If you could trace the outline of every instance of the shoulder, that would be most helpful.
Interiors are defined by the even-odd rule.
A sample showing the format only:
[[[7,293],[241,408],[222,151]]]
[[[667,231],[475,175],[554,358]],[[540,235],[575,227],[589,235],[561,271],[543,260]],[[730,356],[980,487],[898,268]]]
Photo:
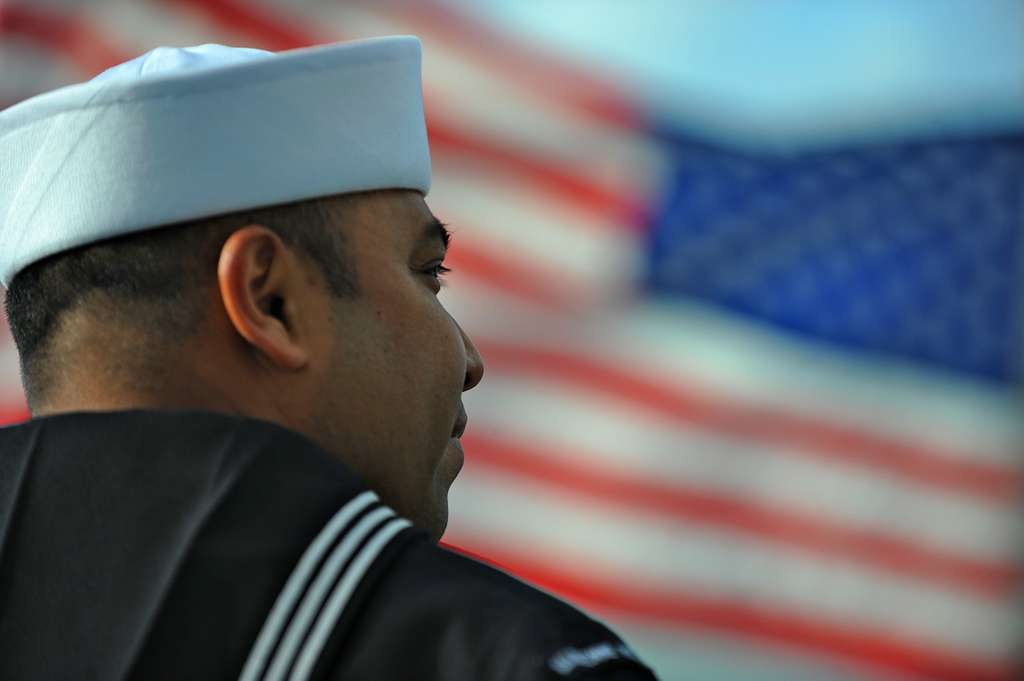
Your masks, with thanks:
[[[278,596],[251,651],[240,678],[244,681],[263,679],[403,679],[459,681],[498,679],[505,681],[651,681],[655,677],[610,629],[564,602],[487,565],[434,545],[427,535],[379,503],[371,493],[363,493],[344,506],[307,549]]]
[[[559,599],[480,562],[432,544],[424,535],[409,540],[373,588],[373,597],[367,600],[347,640],[339,648],[335,658],[336,678],[501,679],[515,680],[602,679],[655,679],[651,671],[638,661],[628,645],[606,626]]]

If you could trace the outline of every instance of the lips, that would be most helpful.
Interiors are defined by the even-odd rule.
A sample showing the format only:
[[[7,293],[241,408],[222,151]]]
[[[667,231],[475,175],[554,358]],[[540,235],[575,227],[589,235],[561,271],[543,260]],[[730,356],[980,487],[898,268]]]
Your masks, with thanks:
[[[465,455],[460,440],[454,437],[449,440],[449,445],[446,451],[447,456],[445,458],[449,470],[450,482],[454,481],[463,467],[465,459]]]
[[[468,416],[463,406],[460,405],[460,409],[451,434],[452,437],[457,439],[461,437],[464,432],[468,422]]]

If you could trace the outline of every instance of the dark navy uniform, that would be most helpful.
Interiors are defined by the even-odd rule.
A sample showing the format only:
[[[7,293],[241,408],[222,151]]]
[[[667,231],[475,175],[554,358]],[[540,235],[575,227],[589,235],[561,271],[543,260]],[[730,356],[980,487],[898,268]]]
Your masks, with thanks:
[[[250,681],[450,679],[454,681],[591,679],[650,680],[655,677],[614,633],[567,604],[494,569],[434,545],[427,534],[394,514],[349,470],[301,435],[271,423],[205,412],[134,411],[61,414],[0,430],[0,679],[7,681],[58,679],[148,680],[235,679]]]

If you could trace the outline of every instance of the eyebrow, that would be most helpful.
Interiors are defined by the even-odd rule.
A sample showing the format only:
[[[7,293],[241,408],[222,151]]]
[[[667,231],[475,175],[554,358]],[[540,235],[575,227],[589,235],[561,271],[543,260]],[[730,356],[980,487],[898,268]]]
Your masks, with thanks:
[[[451,241],[451,234],[446,228],[446,224],[435,218],[434,218],[425,225],[416,244],[427,244],[433,241],[439,241],[447,251]]]

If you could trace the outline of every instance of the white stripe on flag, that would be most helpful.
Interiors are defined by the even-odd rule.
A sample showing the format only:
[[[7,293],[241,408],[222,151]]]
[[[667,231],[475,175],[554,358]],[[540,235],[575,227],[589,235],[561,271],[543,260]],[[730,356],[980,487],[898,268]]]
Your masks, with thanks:
[[[7,329],[0,327],[0,413],[9,405],[22,404],[22,388],[20,378],[19,362],[16,349]]]
[[[378,499],[377,495],[371,491],[365,491],[348,502],[337,512],[306,550],[290,576],[273,607],[242,671],[239,681],[255,681],[262,673],[266,659],[274,643],[278,638],[288,615],[293,611],[295,603],[311,576],[312,571],[343,529],[353,518]]]
[[[521,261],[550,270],[572,281],[575,289],[588,292],[590,297],[606,300],[619,294],[633,283],[633,278],[643,264],[642,244],[637,234],[626,230],[611,220],[593,217],[570,203],[544,196],[522,181],[510,176],[496,181],[493,167],[479,161],[454,159],[443,155],[434,162],[430,203],[435,213],[451,224],[459,245],[464,240],[476,242],[513,262]],[[512,194],[516,195],[516,202],[502,205],[501,199]]]
[[[78,15],[100,30],[107,40],[128,58],[140,55],[160,45],[174,45],[178,46],[195,45],[214,41],[232,44],[230,35],[212,35],[208,26],[185,7],[156,2],[138,2],[134,0],[105,0],[101,2],[83,3]]]
[[[67,84],[77,77],[77,73],[58,59],[48,50],[18,36],[4,35],[0,40],[0,62],[4,78],[0,78],[0,108],[10,105],[42,92]]]

